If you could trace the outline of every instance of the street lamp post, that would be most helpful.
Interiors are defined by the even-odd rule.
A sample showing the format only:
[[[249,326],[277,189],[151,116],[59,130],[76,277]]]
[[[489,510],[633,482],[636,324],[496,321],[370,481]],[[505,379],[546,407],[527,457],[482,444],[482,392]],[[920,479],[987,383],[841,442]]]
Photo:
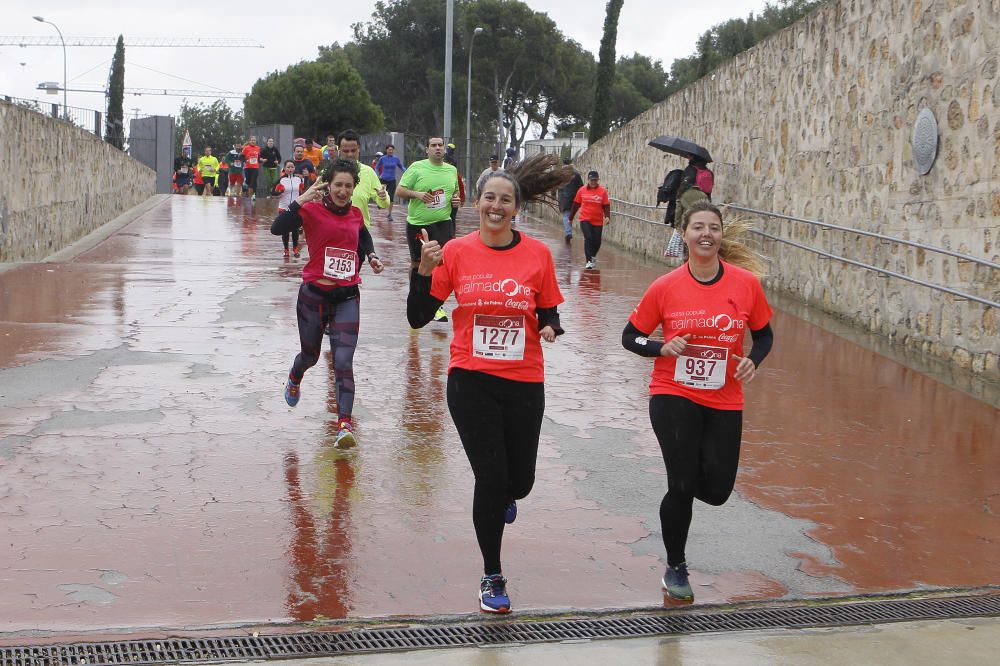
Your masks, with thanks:
[[[469,45],[468,68],[467,108],[466,139],[466,157],[465,168],[466,196],[467,202],[472,200],[472,184],[470,180],[471,156],[471,93],[472,71],[472,56],[475,37],[485,31],[480,27],[476,27],[472,34]]]
[[[451,141],[452,101],[452,65],[454,0],[446,0],[446,36],[445,47],[444,94],[443,127],[443,139],[446,144]]]
[[[33,16],[32,18],[37,21],[42,23],[46,23],[54,27],[59,35],[62,44],[64,60],[64,74],[63,95],[64,99],[63,110],[63,115],[64,119],[68,119],[67,90],[67,57],[65,41],[61,32],[58,26],[50,21],[46,21],[42,16]]]

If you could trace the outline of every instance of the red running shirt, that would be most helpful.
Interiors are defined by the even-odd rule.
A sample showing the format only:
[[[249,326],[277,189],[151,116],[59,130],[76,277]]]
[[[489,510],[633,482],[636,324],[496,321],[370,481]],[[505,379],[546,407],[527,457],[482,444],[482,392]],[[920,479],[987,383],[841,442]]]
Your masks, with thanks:
[[[259,146],[255,146],[248,144],[242,148],[242,154],[246,161],[245,168],[250,169],[259,169],[259,159],[261,150]]]
[[[551,253],[544,244],[521,233],[521,241],[511,249],[499,250],[485,246],[476,231],[449,242],[443,249],[443,262],[432,274],[431,295],[442,301],[454,292],[458,305],[451,315],[453,326],[449,370],[459,368],[486,373],[515,381],[544,382],[544,362],[538,327],[537,309],[555,307],[564,301],[558,286]]]
[[[349,286],[361,283],[360,272],[361,260],[357,252],[360,230],[364,223],[361,211],[353,205],[345,215],[336,215],[330,211],[320,202],[312,201],[301,206],[299,210],[306,236],[306,240],[309,251],[309,259],[303,269],[302,276],[304,282],[311,283],[324,278],[333,282],[338,286]]]
[[[586,221],[595,226],[603,226],[604,222],[604,206],[610,205],[610,199],[607,191],[604,187],[599,185],[595,188],[589,188],[586,184],[577,191],[573,202],[580,203],[579,218],[582,221]]]
[[[668,340],[678,335],[691,334],[684,357],[661,356],[655,359],[649,388],[651,395],[661,394],[678,395],[710,408],[725,410],[742,410],[744,404],[742,383],[733,378],[737,364],[733,354],[744,355],[743,346],[747,328],[758,331],[768,323],[773,312],[766,299],[759,281],[751,272],[723,261],[723,278],[711,285],[703,285],[692,277],[686,263],[654,281],[647,290],[630,317],[630,322],[641,331],[651,333],[662,326],[664,339]]]

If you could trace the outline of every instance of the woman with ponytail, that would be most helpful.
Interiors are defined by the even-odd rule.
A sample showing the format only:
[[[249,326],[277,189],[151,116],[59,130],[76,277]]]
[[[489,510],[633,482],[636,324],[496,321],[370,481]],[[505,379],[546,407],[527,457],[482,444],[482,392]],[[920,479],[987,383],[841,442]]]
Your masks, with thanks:
[[[763,261],[738,240],[737,228],[724,230],[721,211],[707,200],[695,201],[684,213],[681,226],[688,261],[652,283],[631,315],[622,335],[622,345],[639,356],[655,358],[650,385],[649,414],[667,471],[668,489],[660,504],[660,522],[668,562],[661,586],[673,601],[692,603],[693,593],[689,582],[685,551],[694,498],[718,507],[727,501],[735,484],[742,434],[743,386],[754,379],[757,369],[772,347],[773,336],[769,322],[772,314],[758,277],[763,271]],[[743,341],[748,328],[753,341],[752,350],[743,357]],[[663,343],[648,338],[659,327],[663,332]]]
[[[424,327],[453,292],[458,303],[452,318],[453,334],[447,388],[448,406],[474,474],[473,521],[485,568],[478,590],[481,611],[507,614],[511,606],[500,562],[501,543],[505,525],[514,522],[517,512],[516,501],[528,495],[534,482],[538,443],[544,408],[544,363],[541,340],[552,343],[562,333],[557,306],[564,301],[556,280],[553,258],[546,245],[513,228],[512,219],[526,202],[556,203],[553,193],[572,179],[572,168],[562,166],[554,155],[537,155],[508,170],[485,173],[478,182],[476,205],[481,223],[476,231],[447,243],[444,247],[424,235],[419,265],[407,299],[407,316],[412,328]]]

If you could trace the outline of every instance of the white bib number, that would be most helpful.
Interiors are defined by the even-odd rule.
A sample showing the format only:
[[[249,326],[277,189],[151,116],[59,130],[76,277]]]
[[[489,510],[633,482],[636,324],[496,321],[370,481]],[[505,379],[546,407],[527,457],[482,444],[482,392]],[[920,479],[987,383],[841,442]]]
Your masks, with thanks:
[[[678,383],[695,388],[708,390],[721,388],[725,383],[729,349],[723,348],[689,344],[677,358],[676,362],[674,378]]]
[[[325,248],[324,269],[324,276],[332,279],[349,280],[355,276],[357,264],[357,254],[355,251],[331,247]]]
[[[525,327],[523,315],[510,317],[487,315],[475,315],[473,329],[473,353],[475,357],[493,360],[523,360],[525,344]]]
[[[426,204],[426,208],[429,210],[440,209],[446,206],[445,190],[442,188],[430,191],[434,198],[431,203]]]

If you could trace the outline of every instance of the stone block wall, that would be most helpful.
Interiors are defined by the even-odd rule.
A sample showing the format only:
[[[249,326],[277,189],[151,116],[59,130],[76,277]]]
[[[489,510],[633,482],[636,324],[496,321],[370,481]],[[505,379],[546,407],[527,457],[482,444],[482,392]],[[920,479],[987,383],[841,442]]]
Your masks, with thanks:
[[[93,134],[70,124],[0,100],[0,163],[5,171],[0,183],[0,263],[37,261],[69,245],[145,200],[155,192],[155,172],[99,139]]]
[[[1000,0],[831,0],[803,19],[716,70],[598,142],[576,160],[578,170],[598,169],[613,198],[654,205],[656,188],[667,170],[684,166],[685,161],[645,145],[659,134],[678,134],[706,146],[713,155],[716,184],[713,200],[882,233],[1000,263]],[[978,372],[998,376],[998,309],[842,263],[781,243],[767,241],[761,246],[771,259],[771,285],[870,329]],[[1000,301],[1000,272],[924,250],[799,223],[760,218],[757,228],[778,237],[994,301]],[[914,165],[911,143],[915,118],[924,107],[932,111],[939,126],[938,155],[931,172],[920,176]],[[604,238],[630,246],[637,245],[635,224],[611,225]],[[657,255],[664,233],[647,226],[651,256]],[[662,212],[646,211],[650,219],[662,219]]]

